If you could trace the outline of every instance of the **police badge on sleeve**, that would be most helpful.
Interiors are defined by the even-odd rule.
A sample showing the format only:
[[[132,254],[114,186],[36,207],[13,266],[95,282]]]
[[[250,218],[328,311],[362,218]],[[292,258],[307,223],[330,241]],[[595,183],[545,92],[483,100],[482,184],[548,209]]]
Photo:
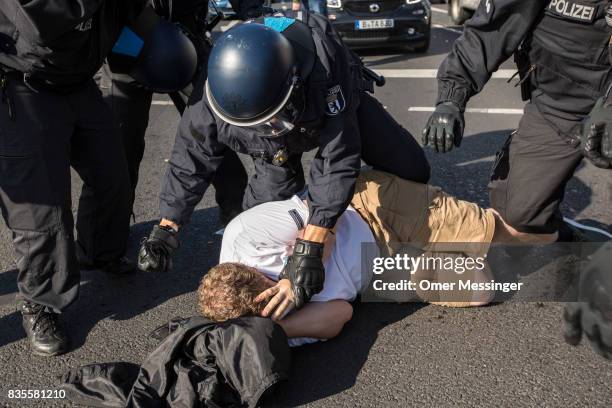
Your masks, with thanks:
[[[340,84],[328,89],[326,99],[326,114],[329,116],[335,116],[345,110],[346,103]]]

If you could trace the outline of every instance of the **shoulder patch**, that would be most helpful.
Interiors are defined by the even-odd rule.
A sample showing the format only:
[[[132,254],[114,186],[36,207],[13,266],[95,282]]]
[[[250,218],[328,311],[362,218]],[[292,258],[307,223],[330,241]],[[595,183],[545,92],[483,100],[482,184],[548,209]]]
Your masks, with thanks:
[[[115,53],[124,55],[135,58],[139,55],[141,51],[144,46],[144,41],[133,31],[129,27],[124,27],[118,39],[112,48],[112,52]]]
[[[303,229],[305,225],[304,221],[297,210],[296,209],[292,209],[288,211],[288,212],[291,217],[295,223],[297,227],[298,231],[299,230]]]
[[[264,17],[264,25],[278,32],[283,32],[295,22],[295,19],[284,17]]]
[[[332,87],[327,90],[326,101],[326,114],[329,116],[335,116],[342,112],[346,107],[346,103],[340,84]]]
[[[567,0],[550,0],[550,1],[546,8],[546,12],[554,16],[569,20],[586,23],[592,23],[597,15],[597,7],[594,5],[584,4],[577,1]]]

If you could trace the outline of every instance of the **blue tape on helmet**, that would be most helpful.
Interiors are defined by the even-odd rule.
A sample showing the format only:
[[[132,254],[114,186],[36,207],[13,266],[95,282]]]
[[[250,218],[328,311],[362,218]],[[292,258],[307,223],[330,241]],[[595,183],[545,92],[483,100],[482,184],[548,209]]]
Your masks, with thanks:
[[[113,47],[112,52],[129,56],[134,58],[138,56],[142,49],[144,45],[144,41],[133,31],[129,27],[124,27],[117,41]]]
[[[264,20],[264,25],[276,31],[281,33],[295,22],[295,19],[284,17],[265,17]]]

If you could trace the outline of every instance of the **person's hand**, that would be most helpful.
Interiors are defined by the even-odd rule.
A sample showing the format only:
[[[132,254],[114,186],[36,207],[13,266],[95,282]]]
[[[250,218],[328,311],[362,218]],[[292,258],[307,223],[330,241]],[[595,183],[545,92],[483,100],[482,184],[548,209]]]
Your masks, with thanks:
[[[281,320],[283,318],[294,309],[295,305],[294,300],[294,296],[290,281],[287,279],[281,279],[277,284],[261,293],[255,298],[255,302],[262,302],[270,299],[262,312],[262,317],[270,317],[275,321]]]
[[[578,302],[568,303],[565,308],[564,315],[564,337],[567,343],[574,345],[579,344],[584,333],[595,351],[607,359],[612,359],[612,275],[609,270],[612,262],[612,246],[609,242],[593,256],[580,280]]]
[[[465,125],[463,113],[460,108],[451,102],[445,102],[438,105],[433,113],[430,117],[422,133],[422,141],[424,146],[431,144],[434,148],[436,152],[446,153],[452,150],[454,146],[459,147],[461,144]]]
[[[143,271],[148,272],[164,272],[169,271],[172,267],[172,256],[175,250],[179,247],[178,232],[170,226],[166,226],[156,225],[148,238],[143,239],[138,257],[138,268]]]
[[[597,167],[606,169],[612,167],[612,141],[608,130],[612,123],[612,105],[605,103],[602,97],[596,103],[582,125],[581,140],[581,148],[583,155]]]
[[[320,292],[323,288],[325,277],[325,272],[322,260],[324,244],[322,243],[304,240],[298,238],[295,243],[294,249],[292,254],[280,275],[281,279],[289,279],[294,295],[294,301],[296,309],[300,309],[316,294]]]

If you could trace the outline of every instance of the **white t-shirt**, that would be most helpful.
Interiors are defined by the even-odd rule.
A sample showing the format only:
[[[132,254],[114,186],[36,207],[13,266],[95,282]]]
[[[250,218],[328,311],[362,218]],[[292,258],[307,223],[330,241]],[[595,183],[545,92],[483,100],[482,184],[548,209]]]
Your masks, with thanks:
[[[237,262],[254,267],[273,280],[277,280],[292,250],[300,228],[307,225],[309,211],[304,202],[297,195],[288,200],[264,203],[240,214],[229,223],[224,232],[220,257],[220,263],[229,262]],[[324,263],[326,277],[323,290],[312,297],[311,301],[326,301],[338,299],[352,301],[367,282],[363,282],[361,263],[361,243],[375,243],[375,239],[368,225],[353,208],[349,207],[337,221],[334,246]]]

